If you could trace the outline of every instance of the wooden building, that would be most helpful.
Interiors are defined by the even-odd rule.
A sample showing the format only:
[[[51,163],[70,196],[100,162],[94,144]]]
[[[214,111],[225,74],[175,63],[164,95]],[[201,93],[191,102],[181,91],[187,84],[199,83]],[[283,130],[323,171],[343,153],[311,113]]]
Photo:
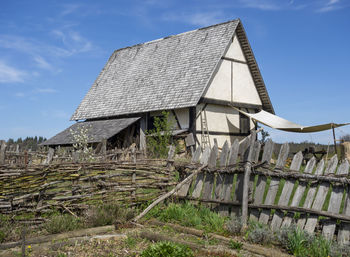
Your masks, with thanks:
[[[235,138],[246,136],[255,125],[246,117],[230,106],[238,107],[248,112],[256,112],[262,109],[274,114],[274,110],[245,32],[241,21],[237,19],[223,23],[136,45],[116,50],[111,56],[88,92],[72,116],[70,120],[83,121],[78,124],[89,124],[101,128],[93,130],[91,137],[100,140],[101,136],[93,133],[102,133],[107,140],[116,139],[121,132],[125,133],[124,138],[131,134],[137,138],[138,145],[142,148],[144,144],[144,132],[152,127],[154,117],[160,115],[162,110],[170,111],[169,119],[174,121],[174,134],[193,134],[197,145],[212,144],[215,137],[220,147],[227,140],[232,143]],[[56,145],[70,142],[64,140],[68,135],[69,129],[43,143],[47,145]],[[111,129],[109,133],[102,132],[105,120],[112,122],[116,129]]]

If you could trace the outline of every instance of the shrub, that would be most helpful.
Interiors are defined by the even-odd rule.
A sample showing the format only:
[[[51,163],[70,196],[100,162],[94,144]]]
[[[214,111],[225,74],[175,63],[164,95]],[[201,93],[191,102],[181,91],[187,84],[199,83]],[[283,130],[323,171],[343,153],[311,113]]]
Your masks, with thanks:
[[[45,225],[45,227],[48,232],[53,234],[63,232],[70,231],[82,228],[84,227],[83,221],[80,219],[68,214],[65,214],[61,215],[56,215],[51,218]]]
[[[274,235],[272,231],[270,230],[268,226],[257,222],[251,222],[250,221],[248,230],[246,236],[246,237],[249,242],[260,244],[271,244],[274,239]]]
[[[143,251],[140,256],[143,257],[190,257],[194,256],[192,250],[188,247],[184,245],[172,243],[173,242],[158,242],[160,243],[153,244]]]
[[[91,206],[87,211],[85,214],[87,224],[90,226],[99,226],[112,225],[115,221],[124,222],[132,219],[135,215],[134,211],[130,209],[122,207],[119,205],[111,203],[106,203],[108,204],[102,204],[95,206]]]
[[[242,222],[240,217],[234,217],[226,223],[226,229],[229,233],[233,235],[237,235],[240,234],[242,227]]]

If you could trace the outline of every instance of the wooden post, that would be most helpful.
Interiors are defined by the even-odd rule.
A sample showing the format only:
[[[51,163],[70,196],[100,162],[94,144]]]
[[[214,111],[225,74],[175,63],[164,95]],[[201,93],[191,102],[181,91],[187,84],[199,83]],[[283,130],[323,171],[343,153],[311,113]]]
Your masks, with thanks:
[[[28,162],[28,153],[26,149],[24,152],[24,165],[27,166]]]
[[[248,157],[246,157],[245,162],[246,160],[244,175],[242,205],[242,231],[244,231],[247,229],[248,213],[249,190],[249,185],[251,170],[254,146],[254,145],[256,138],[256,132],[254,129],[251,133],[251,135],[249,147],[246,151],[250,151],[246,154],[243,155]]]
[[[332,127],[333,136],[334,144],[335,154],[338,155],[337,150],[336,140],[335,131],[333,124],[331,125]]]

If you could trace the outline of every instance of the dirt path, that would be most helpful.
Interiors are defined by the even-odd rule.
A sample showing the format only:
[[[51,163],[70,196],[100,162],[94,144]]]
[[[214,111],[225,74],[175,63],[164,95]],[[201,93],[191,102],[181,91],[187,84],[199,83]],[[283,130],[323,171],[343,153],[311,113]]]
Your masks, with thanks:
[[[246,243],[240,237],[230,238],[203,232],[203,231],[172,224],[155,221],[141,227],[127,228],[122,228],[116,231],[110,226],[100,227],[41,237],[29,239],[26,248],[27,256],[43,257],[50,256],[58,256],[62,257],[75,256],[79,257],[110,256],[137,256],[154,241],[171,241],[185,244],[194,250],[195,256],[251,256],[255,257],[266,256],[271,257],[290,256],[276,249]],[[0,256],[20,256],[21,250],[20,242],[15,243],[9,243],[0,245],[1,250],[12,245],[16,247],[0,251]],[[237,244],[235,249],[231,242],[242,242]]]

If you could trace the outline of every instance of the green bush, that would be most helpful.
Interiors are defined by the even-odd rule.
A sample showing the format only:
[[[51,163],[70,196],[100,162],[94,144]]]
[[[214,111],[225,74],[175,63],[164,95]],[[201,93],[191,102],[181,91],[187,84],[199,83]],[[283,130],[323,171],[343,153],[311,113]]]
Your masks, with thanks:
[[[168,146],[170,145],[172,137],[172,122],[169,121],[169,112],[163,111],[161,117],[154,117],[154,129],[148,130],[147,133],[147,150],[149,155],[156,158],[167,158],[168,152]]]
[[[188,247],[184,245],[172,243],[173,242],[158,242],[160,243],[153,244],[143,251],[140,256],[143,257],[190,257],[194,256],[192,250]]]
[[[45,228],[48,232],[53,234],[63,232],[70,231],[82,228],[84,227],[84,223],[83,222],[80,218],[77,218],[69,214],[64,214],[62,215],[56,215],[52,217],[51,218],[45,225]]]

